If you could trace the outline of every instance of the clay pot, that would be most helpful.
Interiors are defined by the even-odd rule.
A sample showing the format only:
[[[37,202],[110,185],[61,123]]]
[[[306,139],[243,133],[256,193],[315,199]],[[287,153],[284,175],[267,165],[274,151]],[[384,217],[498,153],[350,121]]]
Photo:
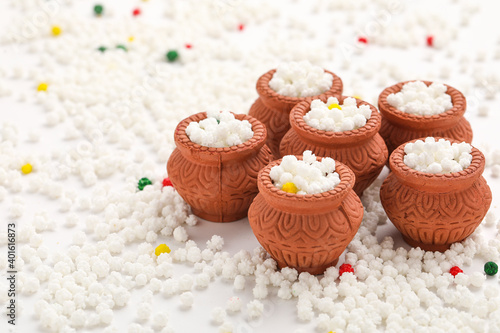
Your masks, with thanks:
[[[258,181],[259,193],[250,207],[248,217],[250,225],[258,241],[264,248],[277,262],[279,267],[291,267],[296,269],[300,272],[308,272],[312,274],[322,274],[328,267],[336,265],[339,257],[353,238],[360,226],[363,215],[363,207],[359,198],[352,189],[355,181],[355,175],[349,168],[340,162],[336,162],[336,171],[339,175],[341,182],[332,191],[309,195],[301,195],[285,192],[274,186],[269,174],[272,167],[279,164],[282,160],[275,160],[259,172]],[[296,158],[302,159],[301,155]]]
[[[430,174],[417,171],[405,165],[403,161],[405,143],[394,151],[390,158],[390,167],[392,171],[383,183],[380,192],[381,202],[390,220],[402,234],[404,239],[409,245],[431,251],[446,251],[452,243],[462,241],[471,234],[482,221],[488,210],[492,200],[492,194],[490,189],[482,175],[485,164],[484,155],[476,148],[471,149],[473,158],[470,166],[463,171],[446,174]],[[449,139],[452,143],[459,141]]]
[[[360,197],[363,192],[378,176],[382,170],[388,158],[388,151],[383,139],[378,133],[382,117],[374,106],[357,98],[357,105],[369,105],[372,111],[371,117],[363,127],[355,130],[340,132],[333,132],[318,130],[306,124],[302,117],[310,110],[311,101],[305,101],[298,104],[293,108],[290,114],[291,129],[285,135],[280,144],[280,152],[282,156],[291,154],[296,155],[302,154],[306,150],[310,150],[317,156],[328,156],[347,165],[354,173],[356,177],[356,182],[353,189]],[[341,104],[348,97],[344,96],[338,99]],[[322,101],[326,102],[326,98]]]
[[[246,142],[236,146],[220,148],[206,147],[192,142],[185,132],[186,127],[193,121],[197,122],[207,117],[206,113],[202,112],[191,116],[181,121],[175,130],[174,137],[176,148],[172,153],[167,164],[167,171],[171,181],[179,194],[191,207],[194,214],[204,219],[215,222],[231,222],[245,217],[251,202],[258,193],[257,182],[258,171],[272,160],[272,155],[269,149],[265,144],[266,136],[266,127],[256,119],[247,115],[235,114],[236,119],[247,120],[251,123],[254,136]]]
[[[324,93],[317,96],[300,98],[284,96],[279,94],[269,87],[269,82],[277,70],[273,69],[263,75],[258,79],[256,87],[259,97],[254,103],[250,109],[249,114],[264,123],[268,132],[267,144],[270,148],[273,154],[275,159],[280,158],[279,145],[282,138],[290,128],[289,119],[289,113],[295,105],[302,101],[316,99],[321,97],[330,96],[338,97],[342,95],[343,85],[342,81],[338,76],[331,72],[326,70],[325,71],[333,76],[333,82],[331,88]]]
[[[455,139],[459,141],[471,143],[473,134],[470,124],[463,116],[466,109],[466,100],[463,94],[453,87],[446,85],[447,89],[446,93],[451,96],[453,108],[441,114],[429,116],[422,116],[406,113],[396,109],[387,102],[387,96],[392,93],[396,93],[402,90],[403,85],[412,81],[405,81],[387,88],[379,95],[378,106],[382,116],[382,124],[379,132],[385,142],[390,153],[400,145],[411,140],[429,136],[436,137],[446,137]],[[433,83],[429,81],[422,81],[428,86]]]

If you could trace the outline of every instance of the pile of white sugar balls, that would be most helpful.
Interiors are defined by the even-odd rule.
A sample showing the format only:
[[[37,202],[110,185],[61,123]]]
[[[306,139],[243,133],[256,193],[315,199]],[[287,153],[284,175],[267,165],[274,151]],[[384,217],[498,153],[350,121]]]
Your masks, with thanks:
[[[434,83],[428,86],[423,81],[415,81],[404,84],[400,92],[388,95],[387,101],[390,105],[403,112],[423,116],[427,116],[436,115],[450,110],[453,106],[450,95],[446,93],[447,88],[444,84]]]
[[[335,160],[329,157],[322,158],[321,161],[317,161],[316,156],[310,151],[304,151],[302,160],[298,160],[294,155],[288,155],[284,156],[280,164],[271,168],[270,173],[270,177],[275,186],[289,193],[306,194],[313,194],[320,193],[332,190],[340,183],[340,179],[339,175],[335,170]]]
[[[207,111],[207,118],[197,122],[191,122],[186,129],[186,133],[192,142],[196,143],[203,146],[220,148],[234,146],[243,143],[253,137],[254,133],[252,130],[252,126],[248,120],[238,120],[230,111]]]
[[[364,126],[371,115],[371,110],[368,104],[357,106],[356,99],[351,97],[345,98],[342,105],[339,105],[338,99],[334,97],[329,97],[326,104],[318,99],[313,100],[311,104],[311,109],[305,114],[303,118],[307,125],[308,125],[319,130],[327,131],[340,132],[353,130]]]
[[[413,143],[407,143],[404,150],[405,154],[404,159],[404,163],[411,168],[424,173],[439,174],[458,172],[463,170],[469,167],[472,160],[471,152],[472,148],[470,144],[463,142],[458,144],[456,143],[451,144],[450,141],[443,139],[436,140],[432,137],[427,137],[425,141],[419,140]]]
[[[325,71],[320,67],[313,65],[307,61],[303,61],[299,62],[291,62],[280,64],[269,83],[269,87],[281,95],[291,97],[307,97],[320,95],[330,89],[333,83],[333,76]]]

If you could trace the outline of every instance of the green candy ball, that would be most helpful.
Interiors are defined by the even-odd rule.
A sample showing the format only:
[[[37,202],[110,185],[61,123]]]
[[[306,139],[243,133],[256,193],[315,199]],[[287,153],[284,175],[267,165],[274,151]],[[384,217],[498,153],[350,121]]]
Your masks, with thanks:
[[[128,51],[126,47],[124,45],[120,44],[116,46],[117,49],[121,49],[126,52]]]
[[[104,9],[103,6],[98,4],[99,5],[95,5],[94,8],[94,12],[96,15],[100,15],[102,14]]]
[[[173,62],[177,59],[179,55],[177,51],[173,50],[170,50],[166,55],[166,57],[169,62]]]
[[[150,181],[148,178],[141,178],[138,183],[138,188],[141,192],[147,185],[152,185],[151,179]]]
[[[498,270],[498,266],[496,263],[489,261],[491,262],[487,262],[484,266],[484,270],[487,275],[492,276],[496,274],[497,274]]]

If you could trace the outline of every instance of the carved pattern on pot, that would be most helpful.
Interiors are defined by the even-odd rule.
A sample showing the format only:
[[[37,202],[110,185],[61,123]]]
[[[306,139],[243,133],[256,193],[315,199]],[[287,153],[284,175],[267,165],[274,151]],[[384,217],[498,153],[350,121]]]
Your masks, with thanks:
[[[378,105],[380,111],[382,115],[382,124],[379,132],[385,141],[388,149],[390,153],[400,145],[406,142],[423,137],[433,136],[434,137],[446,137],[471,143],[473,135],[470,123],[463,116],[466,110],[466,100],[463,94],[453,87],[446,85],[447,89],[446,93],[451,96],[453,106],[452,109],[440,114],[429,116],[421,116],[403,112],[390,105],[387,101],[387,95],[401,91],[403,85],[412,81],[405,81],[384,89],[379,96]],[[433,82],[427,81],[422,81],[429,86]]]
[[[337,132],[324,131],[316,129],[306,124],[302,117],[310,110],[310,101],[305,101],[296,105],[290,114],[290,120],[291,128],[284,137],[280,145],[280,151],[282,156],[291,154],[296,155],[302,154],[306,150],[310,150],[317,156],[327,156],[346,164],[356,174],[356,183],[354,187],[355,192],[360,196],[363,192],[378,176],[382,170],[388,158],[388,151],[383,139],[378,133],[380,126],[381,116],[374,106],[361,100],[357,100],[358,105],[369,105],[372,111],[371,117],[363,127],[351,131]],[[339,102],[343,102],[346,96],[339,98]],[[322,99],[325,103],[327,98]]]
[[[363,216],[363,207],[359,198],[352,189],[355,178],[354,173],[346,166],[339,162],[336,163],[336,170],[339,174],[341,182],[334,190],[312,195],[298,195],[285,192],[275,187],[269,176],[269,172],[272,166],[279,164],[282,160],[276,160],[259,172],[259,194],[250,207],[248,216],[251,227],[258,241],[278,263],[280,268],[287,266],[295,268],[300,272],[306,271],[312,274],[321,274],[327,268],[337,263],[338,259],[358,230]]]
[[[472,233],[482,221],[488,210],[492,200],[491,190],[482,176],[485,162],[483,154],[474,147],[472,152],[473,160],[468,168],[459,172],[448,174],[431,174],[419,172],[410,168],[404,164],[404,145],[400,145],[391,156],[390,161],[392,171],[381,187],[380,195],[383,206],[390,220],[402,234],[406,242],[415,247],[419,246],[423,249],[434,251],[445,251],[452,243],[462,241]],[[457,141],[449,139],[453,142]]]
[[[240,219],[247,215],[248,208],[258,192],[257,183],[257,176],[260,169],[269,163],[272,158],[271,152],[265,144],[266,130],[262,123],[251,116],[236,114],[236,118],[241,120],[246,119],[251,123],[254,136],[249,140],[236,146],[221,148],[214,148],[201,146],[192,142],[184,131],[191,121],[199,121],[206,118],[206,113],[202,112],[194,115],[181,121],[177,127],[174,136],[177,148],[172,153],[167,164],[168,174],[176,190],[191,207],[194,214],[202,218],[216,222],[228,222]]]
[[[269,82],[277,70],[273,69],[261,76],[257,82],[256,87],[259,97],[250,108],[249,114],[262,122],[266,126],[268,137],[266,142],[276,159],[280,158],[279,145],[283,137],[290,128],[289,118],[289,114],[293,107],[301,101],[314,99],[331,96],[338,97],[342,96],[343,85],[342,81],[338,76],[331,72],[326,70],[325,71],[333,76],[333,82],[331,88],[324,93],[317,96],[303,98],[283,96],[272,90],[269,86]]]

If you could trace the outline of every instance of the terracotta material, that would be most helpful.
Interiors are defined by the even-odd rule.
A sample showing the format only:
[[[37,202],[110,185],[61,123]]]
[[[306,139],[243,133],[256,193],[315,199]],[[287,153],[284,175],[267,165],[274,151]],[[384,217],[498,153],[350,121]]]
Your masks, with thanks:
[[[336,169],[342,182],[331,191],[310,195],[299,195],[285,192],[274,186],[269,175],[271,168],[282,161],[277,160],[272,162],[259,172],[258,181],[259,193],[250,207],[248,217],[250,225],[258,241],[277,262],[280,268],[288,266],[296,269],[300,272],[308,272],[312,274],[322,274],[326,268],[336,265],[339,257],[353,238],[360,226],[363,215],[363,207],[359,198],[352,189],[355,181],[355,175],[349,168],[340,162],[336,162]]]
[[[317,156],[329,156],[347,165],[354,172],[356,179],[354,190],[358,196],[362,195],[363,191],[376,179],[382,170],[388,158],[388,151],[383,139],[378,133],[381,122],[381,116],[374,106],[361,100],[357,100],[357,105],[369,105],[372,111],[371,117],[363,127],[355,130],[340,132],[333,132],[318,130],[306,124],[302,117],[310,110],[311,101],[305,101],[298,104],[293,108],[290,114],[290,120],[291,128],[284,137],[280,145],[280,152],[282,156],[291,154],[296,155],[302,154],[306,150],[310,150]],[[338,100],[342,103],[347,96],[343,96]]]
[[[204,219],[215,222],[231,222],[245,217],[252,201],[258,192],[257,183],[258,171],[272,160],[272,155],[269,149],[265,144],[266,136],[266,127],[256,119],[247,115],[235,114],[236,119],[247,120],[251,123],[254,136],[249,140],[237,146],[218,148],[206,147],[192,142],[184,131],[191,121],[200,121],[208,116],[203,112],[191,116],[181,121],[176,128],[174,135],[175,143],[177,148],[172,152],[167,164],[168,175],[176,190],[191,207],[194,214]]]
[[[387,88],[379,95],[378,106],[382,116],[382,125],[379,133],[384,139],[390,153],[400,145],[411,140],[429,136],[438,137],[447,137],[466,142],[471,143],[473,135],[470,123],[463,116],[466,110],[466,100],[463,94],[453,87],[446,85],[447,89],[446,93],[451,96],[453,108],[441,114],[430,116],[422,116],[406,113],[396,109],[387,102],[387,96],[392,93],[396,93],[401,91],[403,85],[411,81],[405,81]],[[423,81],[429,86],[433,82],[427,81]]]
[[[302,101],[316,99],[321,97],[330,96],[340,97],[342,95],[343,85],[342,81],[338,76],[331,72],[326,70],[325,71],[333,76],[333,81],[332,86],[329,90],[322,94],[317,96],[300,98],[296,97],[288,97],[279,94],[269,87],[269,82],[277,70],[273,69],[263,75],[258,79],[256,87],[259,97],[254,103],[250,109],[249,114],[264,123],[267,129],[268,133],[267,143],[276,159],[280,158],[279,147],[280,142],[283,137],[290,128],[289,117],[289,113],[295,105]]]
[[[492,194],[490,189],[482,175],[485,164],[484,155],[477,149],[473,147],[472,154],[473,158],[470,166],[462,171],[449,174],[432,174],[419,172],[406,166],[403,161],[405,143],[394,151],[390,158],[390,166],[392,171],[382,185],[380,195],[382,204],[390,220],[402,234],[404,239],[409,245],[431,251],[446,251],[452,243],[462,241],[471,234],[481,222],[489,209],[492,199]],[[455,140],[447,139],[453,142],[459,142]]]

